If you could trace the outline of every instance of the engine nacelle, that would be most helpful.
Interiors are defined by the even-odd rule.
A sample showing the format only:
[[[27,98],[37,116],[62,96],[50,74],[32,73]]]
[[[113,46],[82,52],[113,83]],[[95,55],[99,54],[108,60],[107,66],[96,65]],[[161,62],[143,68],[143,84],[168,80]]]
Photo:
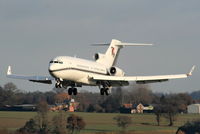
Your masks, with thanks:
[[[123,70],[117,67],[114,67],[114,66],[110,68],[109,71],[110,75],[117,76],[124,76],[125,75],[124,71],[121,71]]]
[[[100,53],[95,53],[94,58],[95,62],[96,61],[105,57],[105,55]]]

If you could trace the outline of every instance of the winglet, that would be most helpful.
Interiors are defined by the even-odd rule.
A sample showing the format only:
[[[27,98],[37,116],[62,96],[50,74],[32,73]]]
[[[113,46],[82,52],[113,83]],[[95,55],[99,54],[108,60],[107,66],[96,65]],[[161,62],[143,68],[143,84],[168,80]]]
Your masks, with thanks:
[[[191,69],[189,73],[188,72],[187,76],[192,76],[192,74],[196,66],[194,65]]]
[[[12,66],[8,66],[7,75],[11,75],[12,74],[11,67]]]

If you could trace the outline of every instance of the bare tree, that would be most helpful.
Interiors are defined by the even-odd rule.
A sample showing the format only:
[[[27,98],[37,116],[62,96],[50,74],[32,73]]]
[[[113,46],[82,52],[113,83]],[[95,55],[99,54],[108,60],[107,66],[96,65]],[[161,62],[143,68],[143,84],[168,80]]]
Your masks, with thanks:
[[[14,91],[17,89],[16,85],[11,82],[10,82],[6,84],[5,83],[4,88],[5,90],[9,90]]]
[[[53,126],[53,132],[51,133],[58,134],[66,134],[67,133],[66,128],[67,122],[66,121],[66,117],[64,113],[62,112],[64,111],[60,111],[59,114],[54,116],[52,120]]]
[[[40,131],[41,133],[48,134],[50,130],[49,126],[48,117],[48,105],[46,101],[41,101],[37,106],[37,117],[36,115],[35,119],[37,122],[38,125],[39,123]]]
[[[174,122],[177,118],[178,110],[178,100],[172,95],[168,95],[170,96],[164,97],[165,98],[161,99],[161,102],[163,106],[164,113],[164,117],[169,120],[169,126],[173,126]]]
[[[72,114],[73,115],[70,115],[67,119],[67,124],[66,128],[68,129],[71,134],[73,134],[75,132],[79,132],[83,129],[85,128],[86,124],[82,117]]]
[[[162,105],[158,104],[160,105],[155,106],[154,109],[154,113],[156,116],[157,125],[160,126],[160,122],[163,109],[162,111],[163,108]]]
[[[65,101],[70,99],[70,97],[67,93],[61,92],[63,93],[59,93],[55,95],[55,99],[56,103],[64,103]]]
[[[131,124],[132,124],[132,122],[131,118],[132,117],[119,115],[115,117],[112,119],[116,120],[117,124],[118,127],[122,128],[123,131],[125,131],[127,127]]]
[[[150,89],[149,85],[143,84],[144,85],[138,84],[134,84],[134,85],[130,87],[129,92],[130,92],[129,96],[130,94],[130,100],[131,98],[130,102],[137,104],[141,103],[144,104],[150,104],[152,102],[153,98],[153,94],[151,90]]]

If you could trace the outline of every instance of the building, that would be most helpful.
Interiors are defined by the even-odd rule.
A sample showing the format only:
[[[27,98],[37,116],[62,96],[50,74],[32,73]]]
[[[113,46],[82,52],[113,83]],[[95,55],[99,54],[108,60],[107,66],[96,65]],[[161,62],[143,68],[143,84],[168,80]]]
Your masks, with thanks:
[[[144,107],[144,105],[140,103],[136,106],[136,109],[137,113],[143,113]]]
[[[141,103],[137,104],[133,104],[135,105],[131,104],[123,104],[123,107],[120,108],[120,113],[152,113],[153,111],[153,106],[151,105],[144,105]]]
[[[36,105],[32,104],[23,104],[21,105],[6,105],[0,108],[0,111],[36,111]]]
[[[200,114],[200,104],[190,104],[192,105],[188,105],[187,110],[188,113],[196,113]]]
[[[69,110],[67,111],[72,112],[73,112],[77,110],[79,103],[77,101],[76,103],[74,99],[71,99],[69,105]]]
[[[73,112],[77,110],[79,104],[77,101],[76,103],[74,99],[70,99],[72,100],[65,101],[65,103],[55,104],[56,105],[51,105],[49,110],[54,112],[57,111],[63,110],[66,111]]]
[[[144,106],[143,111],[143,113],[153,113],[154,111],[154,106],[153,105],[145,104],[146,105],[142,105]]]
[[[132,113],[133,105],[130,103],[126,104],[122,104],[124,105],[120,108],[120,113]]]

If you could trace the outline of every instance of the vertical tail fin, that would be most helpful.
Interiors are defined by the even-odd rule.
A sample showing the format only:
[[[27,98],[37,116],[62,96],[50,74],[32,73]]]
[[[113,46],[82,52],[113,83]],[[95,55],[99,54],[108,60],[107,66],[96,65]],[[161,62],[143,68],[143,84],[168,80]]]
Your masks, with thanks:
[[[110,44],[110,45],[105,54],[106,60],[105,58],[106,65],[108,65],[110,67],[116,64],[117,58],[119,54],[120,50],[121,47],[122,49],[122,46],[118,46],[117,44],[121,44],[121,41],[113,39]]]
[[[111,43],[110,43],[109,47],[104,55],[97,59],[99,60],[96,60],[97,62],[105,65],[108,67],[110,67],[116,64],[117,59],[121,48],[123,48],[123,46],[148,46],[153,44],[147,44],[131,43],[125,43],[115,39],[112,39]]]
[[[109,45],[109,47],[106,52],[105,54],[101,54],[99,53],[95,54],[96,56],[95,55],[96,62],[106,65],[107,67],[111,67],[111,66],[115,65],[117,57],[118,57],[119,51],[121,46],[116,45],[121,43],[122,42],[114,39],[113,39],[110,44],[96,44],[99,45]]]

